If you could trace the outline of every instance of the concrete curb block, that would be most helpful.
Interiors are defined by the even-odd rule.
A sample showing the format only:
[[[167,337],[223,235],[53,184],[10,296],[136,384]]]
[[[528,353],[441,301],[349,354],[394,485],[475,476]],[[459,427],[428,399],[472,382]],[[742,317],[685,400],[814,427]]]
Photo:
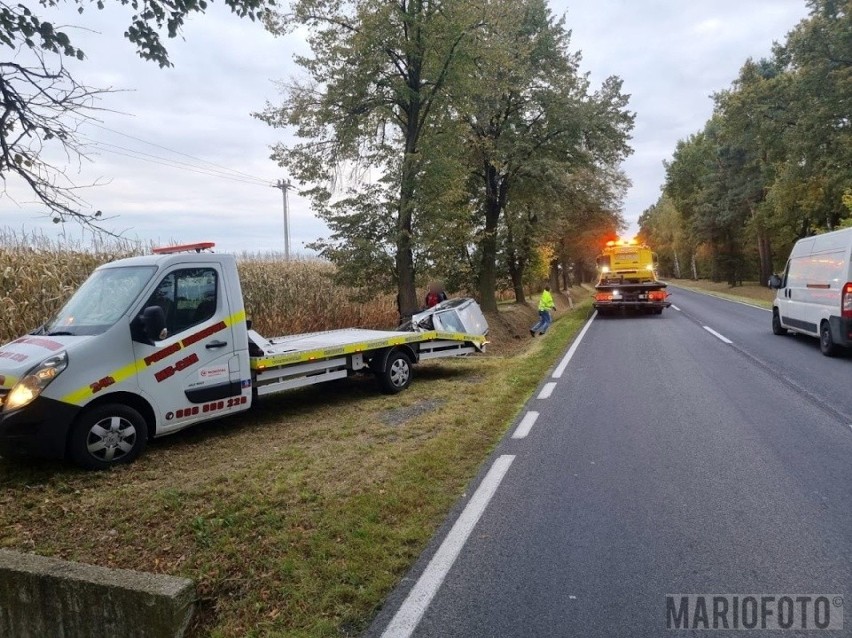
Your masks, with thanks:
[[[0,635],[18,638],[161,638],[183,636],[193,614],[196,595],[194,582],[184,578],[119,569],[111,569],[0,549]]]

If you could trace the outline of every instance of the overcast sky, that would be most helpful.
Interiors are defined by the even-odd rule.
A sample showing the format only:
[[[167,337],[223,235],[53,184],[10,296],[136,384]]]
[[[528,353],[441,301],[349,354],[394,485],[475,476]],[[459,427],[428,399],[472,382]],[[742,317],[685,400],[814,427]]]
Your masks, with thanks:
[[[192,17],[181,40],[168,42],[174,69],[161,69],[136,57],[133,48],[122,36],[130,14],[109,1],[106,11],[87,10],[84,23],[89,31],[72,31],[77,45],[84,49],[89,59],[72,67],[76,76],[91,85],[121,90],[101,100],[103,128],[85,125],[82,131],[88,139],[111,146],[92,147],[89,161],[70,169],[76,183],[107,182],[82,193],[92,208],[116,217],[109,226],[130,236],[157,241],[215,241],[220,250],[274,251],[283,247],[281,192],[270,185],[284,174],[269,158],[269,146],[284,138],[285,132],[270,128],[249,115],[278,99],[274,81],[296,74],[293,53],[305,53],[305,41],[296,34],[274,39],[258,24],[231,16],[219,2],[204,16]],[[637,117],[632,144],[635,151],[624,167],[633,184],[625,203],[625,217],[634,225],[640,213],[657,199],[664,174],[662,162],[670,156],[676,141],[701,128],[712,110],[711,93],[728,86],[747,57],[764,57],[807,12],[803,0],[554,0],[553,11],[566,14],[574,49],[583,51],[582,69],[590,72],[595,86],[609,75],[621,76]],[[23,189],[10,182],[10,196],[0,198],[1,222],[16,229],[39,230],[55,236],[57,229]],[[303,244],[325,234],[325,226],[311,215],[307,202],[291,192],[292,246],[303,253]],[[126,156],[129,150],[197,166],[198,162],[168,149],[253,177],[252,182],[235,181],[166,166],[152,156],[146,161]],[[58,11],[38,10],[61,24],[84,24],[76,12],[66,7]],[[79,236],[81,231],[69,225],[68,236]]]

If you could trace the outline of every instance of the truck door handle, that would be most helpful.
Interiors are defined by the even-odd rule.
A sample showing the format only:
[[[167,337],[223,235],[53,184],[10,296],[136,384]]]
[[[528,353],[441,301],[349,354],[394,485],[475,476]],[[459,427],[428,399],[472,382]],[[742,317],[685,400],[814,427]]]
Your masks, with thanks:
[[[228,345],[227,342],[223,341],[213,341],[208,343],[204,346],[208,349],[215,349],[224,347]]]

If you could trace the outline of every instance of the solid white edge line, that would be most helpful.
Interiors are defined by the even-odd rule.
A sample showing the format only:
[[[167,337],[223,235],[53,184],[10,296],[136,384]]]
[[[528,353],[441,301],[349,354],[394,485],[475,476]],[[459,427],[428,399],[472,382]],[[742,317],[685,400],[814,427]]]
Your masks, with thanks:
[[[465,543],[497,489],[515,458],[515,455],[503,455],[497,458],[426,568],[382,634],[382,638],[408,638],[414,631],[459,554]]]
[[[549,398],[552,394],[556,386],[556,382],[547,382],[542,388],[537,398],[540,399],[545,399]]]
[[[676,311],[681,312],[681,309],[677,306],[673,304],[670,307]]]
[[[597,311],[595,310],[580,332],[568,351],[552,374],[552,378],[560,379],[562,375],[573,357],[579,345],[593,321],[597,315]]]
[[[720,340],[727,344],[732,344],[733,342],[724,336],[707,326],[703,326],[704,329],[716,337]]]
[[[539,412],[535,411],[528,411],[525,415],[510,438],[515,439],[521,439],[526,437],[539,416]]]

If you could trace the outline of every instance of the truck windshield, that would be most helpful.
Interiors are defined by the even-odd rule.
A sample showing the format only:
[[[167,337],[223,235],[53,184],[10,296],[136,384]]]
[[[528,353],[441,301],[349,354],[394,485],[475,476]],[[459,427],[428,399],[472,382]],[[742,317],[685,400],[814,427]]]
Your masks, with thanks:
[[[130,266],[100,269],[94,272],[84,283],[64,306],[42,329],[44,333],[56,335],[94,335],[102,333],[112,326],[125,313],[147,284],[157,269],[152,266]]]

